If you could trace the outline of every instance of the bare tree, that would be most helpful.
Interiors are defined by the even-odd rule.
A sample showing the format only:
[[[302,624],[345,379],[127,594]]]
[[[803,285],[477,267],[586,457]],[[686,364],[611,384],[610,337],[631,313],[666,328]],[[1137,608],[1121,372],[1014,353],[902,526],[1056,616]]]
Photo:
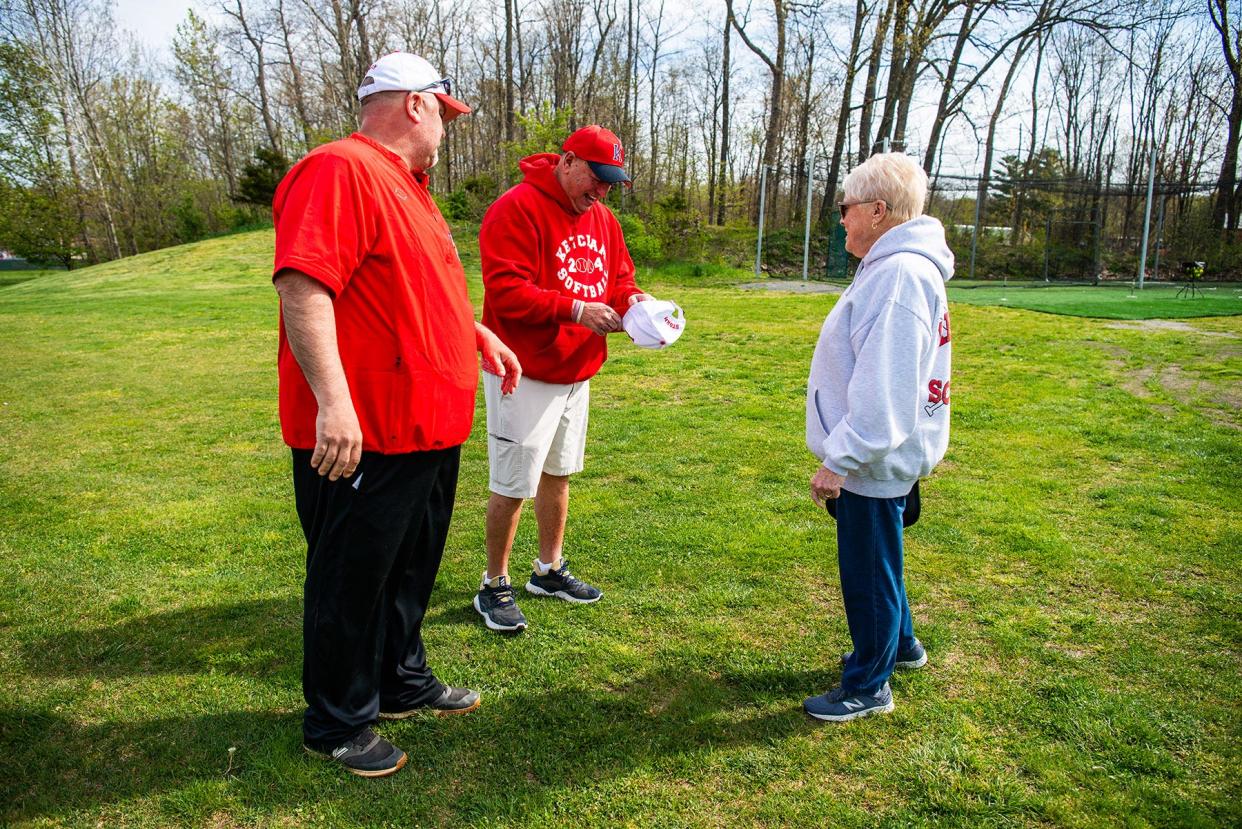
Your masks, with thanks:
[[[884,45],[894,12],[898,0],[886,0],[884,8],[877,22],[872,37],[872,43],[868,58],[868,69],[859,118],[859,132],[858,161],[864,161],[869,157],[873,143],[871,130],[874,111]]]
[[[785,0],[772,0],[776,42],[774,57],[770,56],[750,39],[745,30],[748,21],[739,21],[734,9],[733,0],[726,0],[729,19],[747,47],[766,65],[771,75],[771,83],[769,95],[769,113],[767,130],[764,142],[764,150],[761,162],[764,166],[775,166],[778,158],[778,149],[783,123],[783,111],[782,107],[786,66],[787,13]],[[769,182],[769,189],[775,189],[774,177]]]
[[[732,70],[730,59],[731,25],[731,11],[727,9],[722,34],[721,83],[721,109],[722,107],[720,138],[718,200],[716,216],[716,224],[723,225],[725,220],[727,196],[729,180],[730,136],[732,127],[730,118],[731,104],[730,82]]]
[[[830,219],[839,179],[852,106],[853,87],[859,68],[858,64],[865,21],[869,12],[866,0],[856,0],[853,27],[849,49],[844,61],[844,72],[842,82],[841,101],[837,117],[833,148],[825,190],[818,217],[819,224],[826,226]]]
[[[1218,33],[1231,87],[1227,119],[1227,132],[1221,166],[1217,181],[1213,218],[1217,226],[1236,231],[1239,225],[1239,213],[1242,206],[1242,185],[1238,182],[1237,169],[1240,137],[1242,137],[1242,22],[1235,7],[1233,21],[1229,17],[1229,3],[1225,0],[1209,0],[1208,6],[1213,26]]]
[[[258,109],[263,121],[270,148],[277,152],[281,151],[280,129],[274,116],[272,104],[268,89],[266,49],[270,34],[267,28],[268,20],[248,15],[244,0],[231,0],[218,6],[220,12],[235,22],[237,32],[249,47],[251,54],[243,59],[249,67],[258,99]]]
[[[290,77],[291,92],[295,114],[303,139],[303,150],[309,150],[314,144],[310,112],[307,105],[306,88],[300,61],[295,54],[293,27],[286,5],[286,0],[277,0],[276,17]]]

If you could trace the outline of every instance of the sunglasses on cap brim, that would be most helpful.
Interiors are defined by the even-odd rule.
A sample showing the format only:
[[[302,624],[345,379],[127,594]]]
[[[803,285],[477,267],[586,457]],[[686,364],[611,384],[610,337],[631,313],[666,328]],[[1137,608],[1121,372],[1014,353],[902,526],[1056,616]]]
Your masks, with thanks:
[[[437,81],[418,89],[410,90],[414,92],[440,92],[451,97],[452,95],[452,87],[453,83],[451,77],[446,77]]]

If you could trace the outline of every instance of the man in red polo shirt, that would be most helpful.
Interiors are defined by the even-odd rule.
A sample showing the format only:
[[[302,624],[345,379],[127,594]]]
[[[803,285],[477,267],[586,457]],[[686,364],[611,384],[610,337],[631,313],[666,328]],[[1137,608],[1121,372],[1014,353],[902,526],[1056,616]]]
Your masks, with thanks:
[[[485,293],[483,319],[519,355],[525,378],[519,393],[504,396],[501,377],[484,372],[489,440],[490,491],[486,529],[487,567],[473,605],[489,629],[513,634],[525,629],[527,622],[516,602],[508,575],[508,562],[524,499],[534,498],[540,550],[525,590],[579,604],[597,602],[602,591],[572,576],[561,553],[568,510],[569,476],[583,469],[590,382],[607,357],[605,335],[621,330],[621,317],[633,303],[650,298],[635,284],[634,269],[618,221],[602,201],[614,183],[628,183],[621,142],[614,133],[594,124],[576,131],[563,143],[564,154],[541,153],[521,160],[524,180],[501,196],[486,212],[479,234]]]
[[[464,275],[450,231],[427,190],[427,171],[435,164],[446,123],[471,109],[450,95],[450,82],[420,57],[398,51],[372,64],[359,90],[361,128],[350,137],[316,148],[291,169],[276,191],[272,212],[277,236],[273,279],[281,300],[278,364],[280,422],[284,439],[292,450],[295,505],[308,545],[304,599],[304,745],[308,752],[338,761],[356,775],[376,777],[394,773],[406,763],[406,754],[370,730],[376,719],[398,719],[423,709],[462,714],[480,705],[477,692],[443,685],[428,667],[420,631],[442,555],[454,502],[460,447],[471,430],[477,381],[476,349],[507,395],[516,388],[522,371],[516,357],[488,328],[474,322]]]

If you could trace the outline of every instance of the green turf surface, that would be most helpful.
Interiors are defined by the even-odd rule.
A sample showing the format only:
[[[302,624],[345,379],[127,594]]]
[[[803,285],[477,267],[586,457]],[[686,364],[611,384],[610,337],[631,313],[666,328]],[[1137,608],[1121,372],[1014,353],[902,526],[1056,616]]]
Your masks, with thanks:
[[[803,392],[811,349],[834,296],[744,292],[683,271],[645,274],[644,287],[680,302],[690,319],[687,334],[668,352],[642,352],[615,338],[613,356],[595,383],[587,469],[573,481],[567,554],[574,570],[606,590],[603,602],[585,607],[524,599],[530,630],[513,640],[486,631],[469,605],[481,571],[487,472],[481,408],[464,454],[457,513],[425,632],[432,664],[443,679],[480,688],[485,704],[466,718],[418,718],[381,728],[412,756],[406,769],[388,780],[364,781],[300,753],[300,596],[303,555],[275,413],[276,298],[269,284],[270,232],[207,241],[0,289],[0,627],[0,826],[495,826],[1227,826],[1241,822],[1242,519],[1238,482],[1242,467],[1242,318],[1203,318],[1173,329],[955,303],[954,431],[948,458],[924,487],[924,518],[907,536],[907,579],[917,629],[931,656],[926,670],[894,677],[895,713],[842,726],[814,725],[799,712],[800,699],[835,684],[848,638],[837,584],[833,526],[806,495],[815,462],[803,446]],[[513,572],[534,554],[530,515],[519,531]],[[481,291],[469,241],[460,239],[476,301]]]
[[[1110,319],[1178,319],[1242,314],[1242,285],[1235,283],[1200,283],[1198,296],[1191,297],[1188,293],[1178,296],[1181,285],[1173,283],[1153,283],[1137,289],[1129,285],[1087,286],[1048,286],[1038,283],[1010,284],[990,283],[983,285],[976,283],[960,284],[955,280],[949,283],[950,301],[988,306],[1002,306],[1064,315]]]
[[[64,273],[64,270],[10,270],[6,271],[0,271],[0,288],[2,288],[39,278],[46,275]]]

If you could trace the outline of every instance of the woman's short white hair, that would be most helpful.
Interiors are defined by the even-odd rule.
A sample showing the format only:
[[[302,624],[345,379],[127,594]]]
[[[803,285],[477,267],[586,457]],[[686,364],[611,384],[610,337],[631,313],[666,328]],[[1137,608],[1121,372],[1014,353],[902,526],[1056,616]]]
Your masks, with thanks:
[[[914,159],[900,152],[876,153],[851,171],[844,180],[843,187],[846,202],[864,202],[880,200],[885,202],[890,213],[902,223],[922,214],[927,195],[928,181],[926,173]]]

